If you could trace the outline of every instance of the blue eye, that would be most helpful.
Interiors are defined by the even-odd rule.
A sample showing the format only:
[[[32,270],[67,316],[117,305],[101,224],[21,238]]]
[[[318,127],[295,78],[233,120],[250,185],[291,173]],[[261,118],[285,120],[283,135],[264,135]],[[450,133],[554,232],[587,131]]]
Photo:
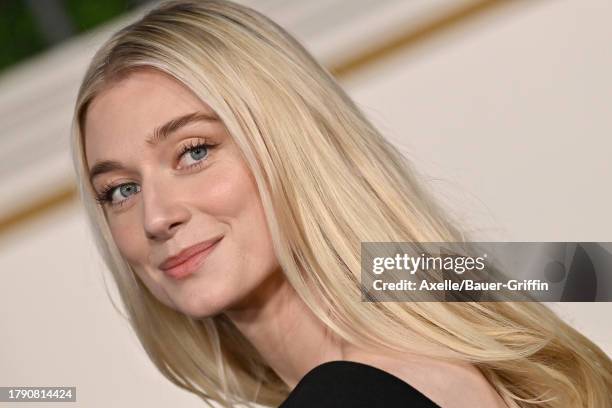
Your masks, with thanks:
[[[179,155],[179,158],[187,157],[194,161],[191,163],[189,163],[185,166],[188,168],[196,166],[202,163],[208,156],[209,151],[214,145],[209,144],[198,141],[193,141],[183,147]],[[186,153],[190,153],[187,156]]]
[[[117,186],[105,186],[100,194],[95,198],[100,204],[109,203],[114,206],[117,205],[122,205],[132,195],[140,191],[140,186],[137,184],[132,182],[128,183],[121,184]]]

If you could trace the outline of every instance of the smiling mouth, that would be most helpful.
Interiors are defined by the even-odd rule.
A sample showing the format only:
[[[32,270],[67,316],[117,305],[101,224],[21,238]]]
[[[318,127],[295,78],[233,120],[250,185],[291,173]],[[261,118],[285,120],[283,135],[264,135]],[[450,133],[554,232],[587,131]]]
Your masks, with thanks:
[[[183,279],[191,275],[198,270],[198,268],[202,265],[209,255],[218,245],[222,238],[220,238],[211,245],[206,248],[191,255],[180,262],[168,268],[160,268],[167,277],[178,280]]]

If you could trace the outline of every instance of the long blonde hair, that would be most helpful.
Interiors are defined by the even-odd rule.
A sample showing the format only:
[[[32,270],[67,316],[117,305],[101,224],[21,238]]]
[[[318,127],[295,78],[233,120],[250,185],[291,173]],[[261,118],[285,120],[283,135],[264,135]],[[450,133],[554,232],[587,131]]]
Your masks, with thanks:
[[[360,242],[365,241],[387,241],[459,242],[467,238],[420,183],[409,161],[370,124],[330,74],[296,41],[275,23],[249,8],[222,0],[171,1],[156,7],[139,20],[115,33],[96,53],[79,89],[73,123],[72,150],[79,188],[98,247],[115,280],[130,322],[151,360],[169,380],[209,402],[214,400],[224,406],[255,403],[277,406],[290,391],[249,342],[223,314],[196,320],[169,308],[152,296],[118,252],[101,207],[95,202],[84,153],[84,125],[88,105],[102,90],[137,69],[154,69],[167,73],[209,104],[223,122],[240,149],[257,182],[276,254],[285,276],[302,300],[331,331],[352,344],[472,363],[477,366],[509,405],[523,407],[611,407],[612,363],[605,353],[541,304],[512,302],[485,303],[359,302]]]

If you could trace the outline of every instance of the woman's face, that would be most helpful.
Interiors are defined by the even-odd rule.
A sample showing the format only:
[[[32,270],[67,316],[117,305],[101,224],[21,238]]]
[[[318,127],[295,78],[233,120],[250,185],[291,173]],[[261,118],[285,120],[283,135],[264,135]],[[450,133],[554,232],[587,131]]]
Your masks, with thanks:
[[[168,306],[193,317],[204,317],[244,307],[270,277],[279,277],[280,270],[273,248],[255,181],[236,145],[213,111],[185,87],[165,74],[152,70],[132,73],[94,98],[87,112],[85,127],[86,157],[94,188],[102,202],[113,237],[120,252],[155,297]],[[168,259],[186,250],[182,259]]]

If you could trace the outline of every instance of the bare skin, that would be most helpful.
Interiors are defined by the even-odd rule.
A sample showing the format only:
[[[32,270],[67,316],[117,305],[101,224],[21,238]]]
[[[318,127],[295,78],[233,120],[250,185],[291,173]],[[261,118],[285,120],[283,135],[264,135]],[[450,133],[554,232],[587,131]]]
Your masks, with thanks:
[[[355,348],[329,333],[288,284],[276,259],[255,181],[232,139],[220,121],[210,120],[194,121],[174,131],[165,139],[154,146],[146,142],[155,128],[183,115],[198,112],[214,118],[214,112],[186,88],[166,75],[150,70],[131,74],[96,97],[90,106],[85,125],[86,156],[89,168],[104,160],[119,161],[123,166],[100,174],[92,180],[96,193],[101,194],[104,187],[111,187],[105,196],[112,201],[104,204],[112,234],[118,249],[153,295],[169,307],[193,317],[204,318],[225,313],[254,345],[276,373],[292,388],[309,370],[326,361],[345,360],[360,362],[380,368],[409,383],[443,408],[506,407],[493,388],[476,368],[468,364],[451,364],[413,355],[400,359]],[[190,246],[214,237],[222,238],[197,271],[183,279],[172,278],[160,268],[166,258]],[[195,146],[205,141],[215,146],[209,149]]]
[[[279,279],[260,292],[261,300],[252,302],[244,309],[226,312],[239,329],[250,340],[283,380],[293,389],[306,372],[325,361],[344,360],[359,362],[379,368],[394,375],[412,386],[443,408],[471,408],[476,407],[509,408],[479,370],[470,364],[451,363],[415,355],[406,355],[402,358],[357,348],[339,339],[324,328],[319,321],[298,297],[284,279]]]

